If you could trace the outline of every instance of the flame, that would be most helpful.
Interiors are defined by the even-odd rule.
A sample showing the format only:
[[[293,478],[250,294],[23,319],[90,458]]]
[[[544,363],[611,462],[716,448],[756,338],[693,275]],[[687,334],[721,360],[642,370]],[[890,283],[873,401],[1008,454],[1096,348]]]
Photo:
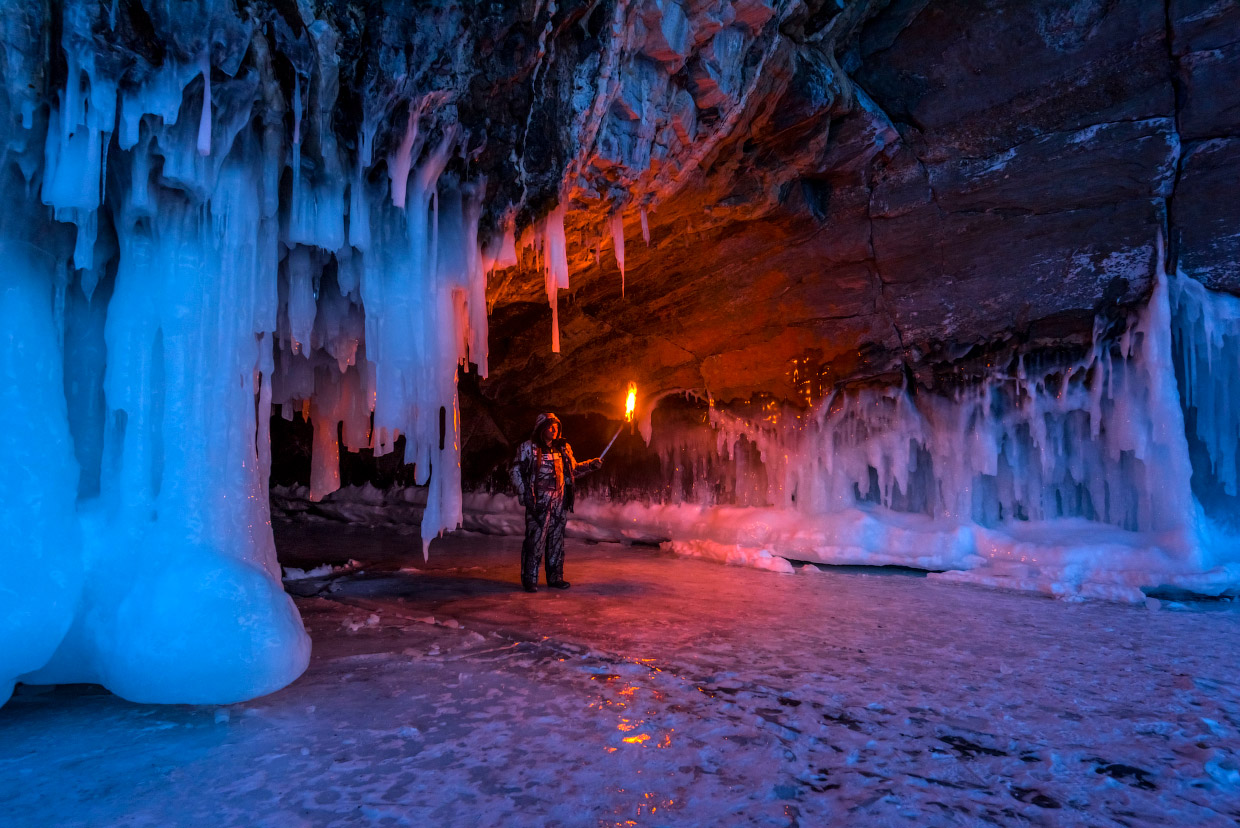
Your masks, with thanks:
[[[637,387],[635,382],[629,382],[626,401],[626,411],[625,418],[626,422],[632,422],[634,416]]]

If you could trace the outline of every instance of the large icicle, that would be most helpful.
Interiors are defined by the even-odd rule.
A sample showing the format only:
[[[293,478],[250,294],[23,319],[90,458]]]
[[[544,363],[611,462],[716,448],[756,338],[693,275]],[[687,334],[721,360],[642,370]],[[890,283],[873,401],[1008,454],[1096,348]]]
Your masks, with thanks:
[[[543,253],[545,288],[552,315],[552,353],[560,353],[560,344],[558,310],[558,290],[569,289],[569,279],[564,221],[566,212],[566,204],[562,203],[550,212],[540,224],[539,233]]]
[[[613,242],[613,248],[617,264],[621,276],[622,298],[625,293],[625,258],[623,216],[618,209],[609,219],[610,234]]]
[[[282,590],[269,527],[265,471],[260,462],[255,397],[267,359],[260,334],[274,329],[273,305],[262,298],[274,294],[275,262],[269,256],[274,223],[262,217],[252,152],[243,141],[215,171],[210,212],[165,191],[158,210],[148,217],[128,201],[117,208],[120,258],[105,331],[108,357],[105,390],[107,405],[101,510],[87,512],[86,587],[76,624],[49,663],[27,679],[38,682],[97,681],[128,698],[141,701],[219,702],[245,699],[274,690],[298,676],[308,661],[309,645],[294,606]],[[195,143],[187,140],[180,151],[197,154]]]

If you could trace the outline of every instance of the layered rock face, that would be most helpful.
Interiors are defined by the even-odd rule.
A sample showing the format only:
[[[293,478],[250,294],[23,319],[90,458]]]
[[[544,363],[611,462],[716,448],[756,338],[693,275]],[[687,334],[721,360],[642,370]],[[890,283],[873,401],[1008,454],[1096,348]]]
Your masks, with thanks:
[[[840,11],[773,8],[763,34],[743,36],[735,70],[716,70],[727,39],[706,9],[684,6],[689,31],[683,67],[662,49],[639,45],[621,73],[627,85],[653,84],[665,106],[655,112],[652,149],[637,148],[625,159],[621,203],[626,226],[626,296],[622,299],[604,228],[605,209],[589,205],[597,178],[614,169],[608,124],[594,149],[567,220],[580,245],[604,238],[600,267],[587,249],[570,261],[574,289],[561,314],[564,357],[547,361],[535,320],[546,317],[519,278],[494,284],[496,348],[490,397],[613,410],[611,371],[620,364],[654,394],[683,387],[725,400],[764,391],[784,399],[843,380],[911,371],[929,384],[939,367],[1002,341],[1033,346],[1088,340],[1096,314],[1127,311],[1150,293],[1159,235],[1170,237],[1170,265],[1214,288],[1234,291],[1240,222],[1228,193],[1237,181],[1235,51],[1240,34],[1234,4],[1175,2],[1147,3],[896,2]],[[687,122],[698,128],[696,151],[678,152]],[[615,120],[632,111],[627,86],[608,113]],[[652,244],[639,240],[642,205]],[[710,82],[714,76],[740,79],[739,87]],[[692,110],[677,108],[684,91],[695,101]],[[517,305],[522,283],[531,304]]]

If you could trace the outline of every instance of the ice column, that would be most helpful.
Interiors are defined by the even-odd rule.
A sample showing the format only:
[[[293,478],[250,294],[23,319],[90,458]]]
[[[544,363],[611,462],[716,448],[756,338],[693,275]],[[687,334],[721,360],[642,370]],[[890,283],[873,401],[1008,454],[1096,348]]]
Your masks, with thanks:
[[[82,585],[81,543],[74,501],[79,477],[69,430],[57,335],[52,317],[53,259],[26,242],[10,239],[0,241],[0,378],[0,410],[5,411],[6,425],[0,432],[0,464],[7,471],[0,476],[0,522],[5,530],[0,552],[5,574],[0,583],[0,603],[5,607],[0,632],[0,705],[9,698],[15,679],[46,664],[73,620]]]
[[[94,681],[140,701],[230,702],[269,692],[293,680],[307,665],[310,646],[294,606],[281,588],[268,515],[269,417],[274,403],[288,416],[299,405],[315,427],[312,497],[324,497],[339,486],[339,447],[390,452],[403,437],[405,457],[430,490],[423,526],[424,543],[461,522],[458,367],[472,363],[487,372],[486,262],[478,237],[486,184],[443,174],[463,138],[440,94],[411,101],[405,131],[386,160],[391,185],[380,187],[373,176],[375,139],[399,98],[366,95],[356,158],[338,145],[332,123],[339,89],[338,42],[331,25],[313,20],[297,35],[275,20],[274,40],[294,64],[291,103],[275,77],[271,35],[228,4],[201,3],[149,10],[155,28],[179,27],[165,60],[117,85],[115,60],[96,60],[99,27],[117,20],[95,4],[70,0],[55,6],[66,84],[43,106],[47,15],[15,8],[5,38],[0,134],[9,149],[0,165],[0,187],[12,209],[0,218],[7,276],[0,290],[0,358],[15,391],[4,399],[19,423],[0,438],[0,459],[24,474],[4,492],[6,523],[22,554],[6,554],[16,620],[2,629],[24,643],[0,655],[0,690],[7,695],[13,682]]]
[[[124,697],[137,701],[222,702],[253,698],[287,684],[305,669],[310,647],[296,610],[280,584],[268,518],[265,461],[259,449],[266,420],[255,411],[271,372],[269,332],[274,329],[275,268],[268,236],[275,231],[273,218],[259,215],[258,176],[240,148],[217,169],[209,208],[188,202],[178,193],[162,190],[157,209],[149,213],[127,198],[116,213],[120,255],[107,321],[106,432],[100,509],[86,512],[86,587],[76,623],[50,663],[30,679],[37,681],[98,681]],[[197,153],[194,142],[184,142],[179,151]]]

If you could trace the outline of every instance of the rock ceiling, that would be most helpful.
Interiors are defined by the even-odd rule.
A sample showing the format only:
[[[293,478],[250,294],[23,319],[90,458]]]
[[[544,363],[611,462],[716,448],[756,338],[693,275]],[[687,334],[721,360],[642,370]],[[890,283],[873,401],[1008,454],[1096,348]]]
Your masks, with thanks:
[[[291,122],[294,85],[309,77],[301,161],[309,176],[330,179],[371,130],[377,159],[400,142],[413,100],[434,130],[458,126],[466,136],[449,172],[489,182],[483,231],[524,230],[558,204],[565,205],[571,290],[559,294],[562,353],[553,354],[544,279],[531,253],[491,277],[491,373],[476,389],[488,401],[523,411],[546,407],[615,415],[623,379],[635,378],[650,397],[683,389],[724,401],[764,393],[792,400],[842,381],[915,377],[927,384],[1000,347],[1083,343],[1100,312],[1122,312],[1149,293],[1163,237],[1170,263],[1213,288],[1240,293],[1240,84],[1234,83],[1240,44],[1240,6],[1209,0],[1055,0],[1034,4],[1018,0],[525,0],[510,3],[313,0],[192,4],[200,21],[159,1],[126,0],[76,24],[110,74],[133,79],[164,61],[210,54],[217,105],[227,105],[231,72],[245,61],[257,68],[270,123]],[[7,23],[16,63],[39,67],[45,9],[32,5]],[[623,221],[626,263],[624,295],[608,227],[617,212]],[[29,73],[55,89],[65,68],[51,49],[50,70]],[[207,43],[187,32],[212,32]]]

